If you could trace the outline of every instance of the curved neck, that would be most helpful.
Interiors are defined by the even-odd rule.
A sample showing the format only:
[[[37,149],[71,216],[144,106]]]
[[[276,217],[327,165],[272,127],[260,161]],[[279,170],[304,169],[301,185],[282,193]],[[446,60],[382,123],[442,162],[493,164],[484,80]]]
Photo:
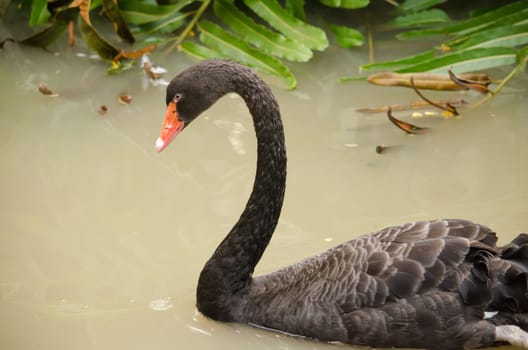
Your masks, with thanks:
[[[257,168],[252,192],[244,210],[239,219],[208,261],[200,275],[197,292],[197,306],[202,313],[212,318],[227,321],[231,321],[237,318],[236,312],[251,281],[251,276],[272,236],[279,218],[285,190],[286,172],[286,155],[283,128],[278,105],[271,91],[264,82],[248,69],[243,69],[242,74],[239,67],[230,75],[227,82],[223,80],[223,86],[229,86],[223,93],[236,92],[244,99],[253,118],[257,141]]]

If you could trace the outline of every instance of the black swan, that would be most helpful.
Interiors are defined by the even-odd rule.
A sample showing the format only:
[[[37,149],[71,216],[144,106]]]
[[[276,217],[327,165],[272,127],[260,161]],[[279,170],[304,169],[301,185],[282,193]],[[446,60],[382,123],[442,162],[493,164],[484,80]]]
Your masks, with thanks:
[[[320,340],[378,347],[405,347],[437,349],[455,349],[485,347],[508,343],[528,348],[528,234],[521,234],[508,245],[498,248],[496,234],[485,226],[465,220],[440,220],[415,222],[387,228],[357,238],[293,265],[264,276],[252,277],[254,269],[270,240],[278,221],[284,197],[286,173],[286,155],[282,122],[278,105],[269,87],[249,68],[227,60],[207,60],[192,66],[173,79],[167,88],[166,115],[156,146],[158,151],[163,150],[175,136],[226,93],[235,92],[244,99],[253,118],[257,140],[257,162],[255,179],[251,195],[238,221],[207,262],[200,275],[197,290],[197,309],[206,316],[219,321],[246,323]]]

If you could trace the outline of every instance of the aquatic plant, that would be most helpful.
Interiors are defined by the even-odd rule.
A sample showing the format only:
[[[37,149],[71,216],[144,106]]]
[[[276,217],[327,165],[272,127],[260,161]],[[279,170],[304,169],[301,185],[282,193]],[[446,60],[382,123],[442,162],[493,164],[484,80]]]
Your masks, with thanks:
[[[347,25],[333,23],[331,10],[317,17],[323,21],[316,26],[306,12],[324,7],[331,7],[340,12],[357,10],[373,5],[367,0],[320,0],[306,5],[304,0],[245,0],[236,2],[232,0],[60,0],[56,1],[38,0],[21,0],[20,10],[29,14],[28,25],[48,25],[45,29],[21,41],[22,43],[47,47],[69,29],[70,43],[74,43],[73,33],[76,26],[89,47],[105,60],[111,62],[111,73],[128,68],[134,59],[155,49],[162,49],[168,52],[177,49],[199,58],[221,57],[234,59],[269,74],[282,78],[289,88],[296,88],[296,80],[286,62],[308,62],[316,51],[324,51],[329,45],[329,33],[339,45],[346,48],[364,45],[366,35],[369,47],[373,45],[372,33],[368,28],[361,32]],[[503,4],[497,3],[490,8],[474,8],[465,20],[453,20],[442,7],[447,0],[406,0],[401,3],[386,1],[394,6],[389,28],[396,31],[398,39],[407,40],[438,37],[444,40],[440,45],[417,55],[388,62],[371,62],[360,67],[364,74],[379,70],[399,72],[446,72],[449,67],[460,73],[516,64],[515,73],[525,67],[528,39],[528,1],[524,0]],[[125,50],[108,40],[96,30],[89,17],[100,15],[112,23],[119,38],[130,45]]]

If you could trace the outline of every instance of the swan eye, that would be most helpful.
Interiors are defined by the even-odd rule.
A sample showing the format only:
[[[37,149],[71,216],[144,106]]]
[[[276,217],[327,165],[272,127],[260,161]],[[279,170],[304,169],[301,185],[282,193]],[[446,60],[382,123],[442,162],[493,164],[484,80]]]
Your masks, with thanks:
[[[174,95],[173,100],[175,102],[177,102],[181,100],[183,96],[183,94],[179,93],[178,93]]]

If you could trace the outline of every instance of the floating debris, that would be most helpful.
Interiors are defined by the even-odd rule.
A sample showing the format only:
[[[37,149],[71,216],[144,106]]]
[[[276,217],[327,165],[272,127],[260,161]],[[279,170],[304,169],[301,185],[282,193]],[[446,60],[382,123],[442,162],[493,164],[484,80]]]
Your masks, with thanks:
[[[47,96],[54,97],[58,96],[58,94],[54,93],[53,92],[47,85],[46,83],[42,82],[40,82],[38,90],[39,88],[40,93]]]
[[[487,86],[491,83],[490,81],[486,81],[484,82],[471,80],[462,78],[457,76],[449,69],[448,72],[450,79],[455,83],[467,89],[469,89],[477,91],[483,94],[493,93],[489,90]]]
[[[144,71],[145,75],[142,80],[142,86],[144,90],[150,85],[159,86],[166,86],[170,83],[166,79],[162,78],[163,74],[167,73],[167,69],[156,65],[152,63],[147,55],[143,55],[141,58],[141,67]]]
[[[409,80],[413,77],[415,86],[420,89],[441,90],[441,91],[452,90],[463,90],[467,88],[454,82],[449,76],[444,74],[424,73],[404,73],[382,72],[369,75],[367,79],[372,84],[384,86],[396,86],[413,87]],[[487,74],[475,73],[469,73],[465,74],[460,74],[458,78],[470,81],[477,82],[481,84],[488,84],[492,82]]]
[[[430,100],[427,98],[419,91],[414,82],[414,78],[411,76],[410,80],[413,90],[425,101],[431,105],[436,107],[449,113],[450,113],[455,116],[458,116],[459,114],[456,108],[452,105],[448,103],[444,104],[446,105],[441,105],[434,102],[434,101]],[[445,114],[446,118],[447,117],[451,115]]]
[[[428,128],[419,127],[409,123],[400,120],[396,118],[392,115],[392,111],[390,107],[389,108],[387,112],[387,115],[390,121],[399,128],[409,134],[416,134],[424,132]]]
[[[149,44],[149,45],[134,51],[126,51],[120,50],[118,54],[113,58],[113,62],[116,62],[123,58],[130,59],[136,59],[141,57],[145,55],[146,54],[151,53],[156,47],[157,46],[153,44]]]
[[[409,104],[404,105],[394,104],[390,106],[386,106],[370,107],[355,109],[361,113],[379,113],[386,112],[390,108],[394,111],[400,111],[416,109],[421,109],[426,108],[431,106],[431,104],[425,101],[421,100],[422,101],[415,101]],[[435,104],[444,105],[448,104],[454,106],[461,106],[468,103],[462,99],[451,99],[449,100],[433,100]],[[433,115],[438,115],[436,114],[430,114]],[[426,114],[429,112],[425,112]]]
[[[381,145],[377,145],[375,149],[376,153],[379,154],[385,153],[390,147],[386,146],[385,147],[382,143]]]
[[[101,115],[107,114],[105,113],[108,111],[108,107],[107,106],[103,104],[102,106],[101,104],[99,111],[97,112]]]
[[[141,59],[142,66],[148,77],[149,77],[154,80],[156,80],[160,79],[163,74],[167,73],[166,69],[153,64],[152,63],[148,57],[148,55],[143,55]]]
[[[131,103],[133,99],[132,96],[124,94],[122,95],[120,95],[118,100],[119,100],[120,103],[125,104],[129,104]]]

